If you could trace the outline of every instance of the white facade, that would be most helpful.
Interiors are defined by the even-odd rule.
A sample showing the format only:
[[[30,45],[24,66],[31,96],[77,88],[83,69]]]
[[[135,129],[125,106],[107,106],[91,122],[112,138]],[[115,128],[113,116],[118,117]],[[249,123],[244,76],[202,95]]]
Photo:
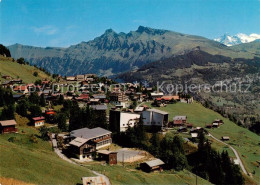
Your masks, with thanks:
[[[130,103],[126,101],[122,102],[118,101],[114,101],[110,102],[110,103],[116,106],[124,108],[128,108],[130,105]]]
[[[35,122],[35,127],[39,127],[44,125],[44,120],[40,121],[42,122]]]
[[[128,113],[121,112],[120,115],[120,132],[125,132],[127,130],[128,126],[132,127],[137,123],[138,123],[140,118],[140,114]]]
[[[155,109],[149,109],[147,110],[142,112],[143,125],[144,124],[146,126],[153,126],[151,125],[157,126],[164,127],[167,122],[168,124],[168,113],[166,112]]]

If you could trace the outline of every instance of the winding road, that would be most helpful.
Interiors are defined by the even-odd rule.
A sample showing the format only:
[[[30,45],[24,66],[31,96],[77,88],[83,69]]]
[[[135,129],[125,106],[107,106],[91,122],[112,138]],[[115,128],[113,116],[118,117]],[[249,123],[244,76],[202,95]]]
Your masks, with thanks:
[[[79,165],[77,166],[87,167],[81,164],[79,164],[66,157],[58,148],[54,148],[54,152],[62,159],[72,164]],[[106,185],[111,185],[109,178],[106,176],[93,170],[88,169],[92,172],[92,173],[98,176],[102,176],[106,183]]]
[[[209,136],[215,140],[227,146],[232,149],[232,150],[234,153],[236,157],[239,162],[239,164],[243,172],[243,173],[248,175],[248,173],[245,168],[239,155],[236,149],[235,149],[230,145],[218,139],[211,134],[209,132]]]

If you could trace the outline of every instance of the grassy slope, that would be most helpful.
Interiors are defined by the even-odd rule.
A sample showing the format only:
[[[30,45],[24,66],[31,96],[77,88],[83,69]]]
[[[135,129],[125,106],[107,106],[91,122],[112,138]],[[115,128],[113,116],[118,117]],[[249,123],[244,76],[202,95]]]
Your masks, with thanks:
[[[15,62],[12,62],[10,58],[4,58],[0,56],[0,79],[3,81],[7,81],[4,79],[2,79],[2,75],[8,75],[12,77],[13,78],[20,78],[26,83],[31,83],[35,82],[35,80],[39,79],[43,79],[45,78],[50,79],[51,77],[47,75],[47,74],[32,66],[26,65],[22,65]],[[33,74],[36,70],[38,73],[38,77],[33,76]]]
[[[29,140],[29,135],[39,133],[35,129],[26,127],[19,127],[19,134],[10,134],[0,135],[0,157],[1,161],[0,166],[0,176],[2,177],[11,178],[19,180],[30,183],[43,184],[75,184],[81,182],[81,177],[86,176],[93,175],[89,170],[83,167],[77,166],[69,163],[61,159],[52,151],[50,142],[45,142],[38,138],[38,143],[31,143]],[[17,138],[17,141],[13,143],[12,142],[8,142],[8,138],[12,137],[12,136]],[[21,133],[22,129],[25,133],[23,134]]]
[[[113,184],[169,184],[173,183],[184,184],[184,183],[195,184],[195,175],[187,171],[174,173],[169,172],[165,172],[161,174],[153,173],[145,173],[141,171],[120,166],[105,166],[98,164],[87,163],[87,168],[82,167],[76,166],[60,159],[52,150],[49,142],[45,142],[39,139],[38,138],[38,143],[33,143],[29,142],[29,135],[38,133],[34,128],[23,127],[19,126],[19,134],[10,134],[0,135],[0,151],[1,149],[0,157],[1,161],[0,170],[0,175],[1,177],[17,179],[28,183],[43,184],[72,184],[81,183],[81,176],[90,176],[94,175],[86,168],[93,169],[96,170],[108,176]],[[17,141],[13,143],[6,141],[11,137],[16,137]],[[209,184],[209,182],[198,177],[200,184]]]
[[[260,142],[260,136],[248,130],[248,129],[237,126],[236,124],[223,117],[219,114],[211,110],[204,107],[198,103],[188,104],[180,103],[169,105],[167,107],[157,108],[163,110],[169,112],[170,120],[173,120],[173,117],[177,115],[187,115],[189,124],[193,122],[194,126],[198,126],[205,127],[205,124],[209,124],[213,121],[218,118],[224,120],[224,124],[220,128],[208,130],[216,137],[219,138],[222,136],[230,136],[230,141],[227,142],[232,145],[239,153],[247,170],[251,173],[255,171],[254,179],[259,182],[260,180],[260,169],[256,167],[257,166],[252,163],[256,163],[256,160],[259,160],[260,150],[259,144]],[[215,142],[214,147],[219,147],[224,148],[224,146],[216,143]],[[232,152],[230,156],[235,156]],[[230,152],[232,150],[227,150]]]
[[[91,168],[108,176],[112,184],[157,184],[196,184],[196,179],[195,175],[187,171],[175,172],[163,171],[165,172],[159,173],[146,173],[136,169],[116,165],[114,166],[107,166],[99,165],[95,164],[97,165],[92,165],[92,167]],[[199,177],[198,178],[198,183],[201,184],[210,184],[209,182]]]

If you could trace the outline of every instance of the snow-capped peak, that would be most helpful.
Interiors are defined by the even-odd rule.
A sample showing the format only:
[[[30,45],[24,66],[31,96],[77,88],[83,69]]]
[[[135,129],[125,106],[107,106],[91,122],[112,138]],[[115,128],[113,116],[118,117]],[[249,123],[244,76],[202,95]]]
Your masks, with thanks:
[[[231,46],[243,43],[253,42],[255,40],[260,39],[260,34],[253,33],[249,35],[241,33],[239,33],[233,36],[226,34],[225,34],[219,38],[215,39],[214,40],[219,42],[228,46]]]

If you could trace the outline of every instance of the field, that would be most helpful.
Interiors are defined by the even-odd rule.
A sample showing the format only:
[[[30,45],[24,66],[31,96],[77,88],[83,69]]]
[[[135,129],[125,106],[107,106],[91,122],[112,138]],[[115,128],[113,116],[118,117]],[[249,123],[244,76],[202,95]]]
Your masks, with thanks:
[[[60,158],[52,151],[51,145],[48,141],[43,141],[39,138],[37,138],[38,131],[33,128],[23,127],[19,127],[19,134],[10,134],[0,135],[0,157],[1,161],[0,168],[0,176],[5,178],[18,180],[26,183],[41,184],[74,184],[81,183],[81,177],[85,176],[89,176],[93,175],[91,171],[83,167],[71,164],[65,161]],[[34,143],[30,141],[31,134],[36,134],[36,139],[38,143]],[[9,142],[8,139],[12,137],[17,138],[13,142]]]
[[[175,172],[173,172],[165,171],[161,173],[157,172],[151,173],[146,173],[131,167],[127,166],[125,167],[117,165],[113,166],[102,165],[95,163],[93,164],[87,164],[87,166],[91,165],[91,167],[90,168],[103,174],[109,177],[110,180],[113,185],[126,184],[156,184],[154,185],[163,184],[196,184],[196,179],[195,175],[187,171]],[[198,177],[198,184],[210,184],[209,182],[205,180]]]
[[[160,174],[156,173],[145,173],[132,167],[125,167],[116,165],[114,166],[101,165],[100,163],[89,163],[84,167],[71,164],[59,158],[52,150],[50,143],[47,141],[43,141],[39,138],[36,139],[37,143],[30,142],[30,136],[33,134],[37,136],[39,132],[33,128],[19,126],[19,134],[10,134],[0,135],[0,149],[1,151],[0,156],[1,160],[0,171],[0,180],[7,182],[20,182],[25,184],[29,183],[36,184],[74,184],[81,183],[81,177],[86,176],[94,176],[90,170],[95,170],[108,176],[112,183],[113,184],[166,184],[175,183],[182,184],[186,183],[191,184],[195,184],[195,175],[187,171],[179,172],[164,172]],[[198,181],[201,184],[209,184],[209,182],[198,177]],[[13,137],[17,138],[13,142],[7,141]]]
[[[219,114],[211,110],[204,107],[200,104],[196,102],[192,104],[179,103],[175,104],[170,104],[165,107],[157,108],[164,111],[169,112],[169,119],[172,120],[174,116],[179,115],[186,115],[188,118],[188,122],[193,124],[195,126],[205,127],[206,124],[209,124],[216,119],[221,119],[224,121],[224,125],[220,126],[219,128],[213,129],[208,130],[212,135],[220,139],[223,136],[229,136],[231,140],[227,142],[235,148],[239,153],[248,172],[252,174],[255,181],[260,182],[260,169],[256,166],[258,166],[256,161],[259,160],[260,152],[260,146],[259,148],[260,140],[260,136],[248,130],[248,129],[237,126],[236,124],[227,119],[223,117]],[[214,143],[213,147],[220,151],[226,147],[218,143]],[[235,155],[228,149],[231,157]],[[150,106],[150,103],[146,103],[146,104]]]
[[[2,79],[2,75],[8,75],[15,79],[20,78],[22,79],[24,83],[33,83],[38,79],[46,79],[44,78],[50,79],[50,75],[49,77],[47,74],[32,66],[26,65],[22,65],[15,62],[12,62],[11,59],[5,58],[1,58],[0,56],[0,78],[2,81],[6,81],[6,79]],[[38,76],[36,78],[33,74],[34,72],[38,72]]]

